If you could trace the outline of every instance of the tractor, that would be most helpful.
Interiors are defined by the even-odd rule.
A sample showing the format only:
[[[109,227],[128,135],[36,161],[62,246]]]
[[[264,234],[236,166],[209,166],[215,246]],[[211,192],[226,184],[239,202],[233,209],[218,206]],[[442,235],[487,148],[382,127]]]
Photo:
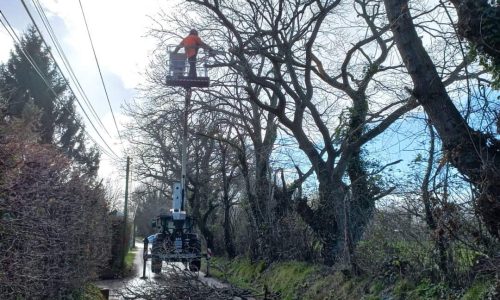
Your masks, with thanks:
[[[151,271],[157,274],[161,273],[163,261],[167,262],[181,262],[192,271],[199,272],[201,265],[201,244],[197,234],[193,232],[193,219],[189,216],[181,208],[182,199],[181,184],[175,183],[173,189],[173,208],[167,213],[158,215],[152,222],[152,227],[156,229],[156,233],[148,238],[144,240],[145,245],[144,258],[144,272],[147,259],[151,257]],[[148,255],[148,243],[152,243],[151,251]]]
[[[201,244],[197,234],[193,233],[193,219],[184,212],[184,205],[186,197],[186,188],[188,125],[188,116],[192,92],[192,88],[204,88],[209,86],[210,82],[207,71],[207,66],[206,61],[202,61],[205,76],[199,77],[194,77],[186,76],[186,55],[177,53],[170,52],[170,59],[167,63],[169,72],[166,78],[166,86],[182,87],[186,89],[182,128],[183,126],[181,157],[181,181],[174,184],[172,193],[173,199],[173,207],[169,213],[159,215],[153,220],[152,225],[156,229],[156,233],[148,238],[144,238],[144,253],[143,278],[145,278],[146,266],[147,259],[151,258],[151,269],[153,273],[161,273],[162,265],[163,261],[167,262],[182,262],[192,271],[196,271],[200,270],[202,257],[207,258],[207,266],[210,254],[201,254]],[[213,51],[212,55],[222,54],[223,52],[217,51]],[[148,243],[153,244],[149,254]]]

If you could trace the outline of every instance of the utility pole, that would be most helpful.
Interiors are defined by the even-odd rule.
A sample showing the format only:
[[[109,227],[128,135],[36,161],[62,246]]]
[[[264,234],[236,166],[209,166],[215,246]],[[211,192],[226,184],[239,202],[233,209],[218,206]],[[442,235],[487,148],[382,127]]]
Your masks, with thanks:
[[[124,212],[123,227],[123,231],[122,238],[123,236],[122,265],[122,270],[125,266],[125,258],[128,247],[128,243],[126,243],[127,239],[127,227],[128,209],[127,204],[128,206],[128,190],[129,176],[130,162],[130,158],[131,157],[127,156],[126,169],[126,178],[125,191]]]

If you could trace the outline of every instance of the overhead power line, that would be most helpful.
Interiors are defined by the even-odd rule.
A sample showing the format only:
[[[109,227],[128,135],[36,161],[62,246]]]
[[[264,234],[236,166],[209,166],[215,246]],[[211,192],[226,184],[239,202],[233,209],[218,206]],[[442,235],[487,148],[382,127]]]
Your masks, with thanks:
[[[54,47],[58,53],[70,77],[84,101],[84,102],[90,110],[95,119],[96,119],[107,134],[111,137],[109,133],[98,115],[74,72],[72,67],[58,40],[48,19],[43,9],[38,0],[32,0],[33,6],[35,7],[36,11],[49,35],[49,36],[53,43]],[[24,0],[21,0],[22,3],[32,22],[35,26],[40,35],[43,36],[37,25],[26,4]],[[75,94],[69,82],[68,85],[72,93]],[[58,64],[54,57],[52,59],[56,62],[56,66],[60,69]]]
[[[86,95],[86,94],[81,87],[78,80],[72,71],[71,65],[69,65],[69,61],[64,60],[65,55],[58,45],[54,40],[55,38],[57,42],[55,34],[53,38],[52,34],[48,28],[39,12],[38,13],[45,27],[49,33],[49,35],[58,53],[61,57],[65,66],[69,73],[71,78],[79,88],[78,90],[82,96],[86,105],[90,108],[92,113],[106,133],[110,136],[110,135],[106,128],[103,124]],[[33,17],[26,4],[24,0],[21,1],[28,15],[45,45],[49,50],[49,47],[44,38],[42,33]],[[65,76],[62,76],[65,81],[71,92],[75,97],[81,109],[86,113],[78,99],[72,87],[69,83]],[[56,66],[59,70],[61,74],[64,74],[53,54],[50,50],[49,53]],[[47,25],[50,26],[50,24]]]
[[[116,129],[121,142],[123,143],[121,135],[117,125],[116,119],[112,108],[107,90],[106,86],[104,82],[102,74],[98,60],[93,43],[89,28],[81,1],[82,0],[79,0],[79,3],[86,28],[90,42],[94,56],[99,73],[101,81],[107,100],[113,119],[115,126]]]
[[[47,86],[52,93],[56,96],[55,100],[59,102],[63,108],[64,108],[68,111],[70,116],[75,120],[76,124],[81,124],[75,115],[73,111],[71,111],[62,103],[60,101],[57,94],[42,73],[39,68],[36,64],[33,59],[23,48],[21,42],[19,38],[13,29],[10,23],[6,17],[0,9],[0,16],[6,21],[4,22],[0,17],[0,22],[14,42],[19,45],[19,48],[30,64],[34,68],[35,72],[39,75],[42,80]],[[101,150],[105,154],[114,159],[119,159],[118,155],[114,152],[112,148],[108,145],[94,125],[89,119],[92,126],[96,132],[110,151],[109,152],[100,146],[93,137],[88,134],[83,126],[84,125],[79,125],[84,133],[87,133],[87,135]],[[88,119],[88,116],[84,110],[84,112]],[[109,154],[112,153],[113,155]]]

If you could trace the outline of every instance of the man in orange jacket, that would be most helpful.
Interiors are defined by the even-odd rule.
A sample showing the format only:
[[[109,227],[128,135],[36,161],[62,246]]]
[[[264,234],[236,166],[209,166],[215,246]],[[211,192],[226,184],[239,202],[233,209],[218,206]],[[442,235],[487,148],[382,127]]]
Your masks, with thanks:
[[[177,53],[181,47],[184,47],[186,56],[190,65],[189,73],[189,77],[197,77],[196,70],[196,58],[199,47],[209,51],[214,51],[211,47],[204,43],[198,35],[197,29],[192,29],[187,37],[185,37],[179,45],[175,48],[173,52]]]

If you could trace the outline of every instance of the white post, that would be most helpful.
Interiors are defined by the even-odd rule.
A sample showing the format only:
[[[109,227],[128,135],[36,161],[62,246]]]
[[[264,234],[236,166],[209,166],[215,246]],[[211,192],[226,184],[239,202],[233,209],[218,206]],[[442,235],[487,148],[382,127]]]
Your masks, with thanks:
[[[182,198],[180,210],[184,211],[184,204],[187,198],[187,180],[186,176],[187,172],[187,153],[188,131],[188,120],[189,110],[191,95],[191,89],[186,87],[185,105],[184,109],[183,128],[182,147],[181,156],[182,154],[181,163],[181,180]]]

